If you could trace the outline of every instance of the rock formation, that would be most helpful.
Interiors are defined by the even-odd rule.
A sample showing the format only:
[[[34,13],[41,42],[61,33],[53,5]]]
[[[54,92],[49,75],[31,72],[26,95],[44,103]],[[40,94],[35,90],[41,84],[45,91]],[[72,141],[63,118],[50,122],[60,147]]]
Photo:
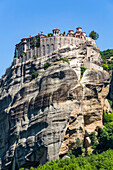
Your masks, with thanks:
[[[46,61],[54,62],[54,64],[45,71],[43,69],[44,60],[40,65],[40,60],[30,60],[25,63],[13,66],[10,67],[0,81],[0,149],[1,167],[6,170],[13,169],[17,169],[21,167],[28,167],[33,165],[36,166],[41,163],[43,164],[47,161],[58,159],[60,156],[64,156],[73,146],[77,138],[81,140],[87,139],[87,144],[89,141],[88,136],[94,131],[103,126],[102,121],[103,108],[104,108],[106,96],[107,96],[109,91],[110,75],[105,71],[101,71],[94,69],[87,69],[80,80],[78,77],[77,72],[81,68],[76,66],[82,63],[87,51],[86,47],[91,45],[85,44],[84,48],[81,46],[71,50],[70,48],[63,49],[55,53],[50,56],[51,60],[46,58]],[[30,81],[33,69],[38,70],[39,76],[34,80]],[[59,57],[67,57],[70,59],[70,64],[60,61],[58,61]],[[94,48],[92,45],[90,48]]]

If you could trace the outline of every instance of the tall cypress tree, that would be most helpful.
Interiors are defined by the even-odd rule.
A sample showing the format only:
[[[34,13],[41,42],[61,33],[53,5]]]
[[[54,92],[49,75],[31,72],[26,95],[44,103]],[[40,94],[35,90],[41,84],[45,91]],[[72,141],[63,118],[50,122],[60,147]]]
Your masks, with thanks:
[[[18,57],[17,56],[17,50],[15,46],[14,58]]]

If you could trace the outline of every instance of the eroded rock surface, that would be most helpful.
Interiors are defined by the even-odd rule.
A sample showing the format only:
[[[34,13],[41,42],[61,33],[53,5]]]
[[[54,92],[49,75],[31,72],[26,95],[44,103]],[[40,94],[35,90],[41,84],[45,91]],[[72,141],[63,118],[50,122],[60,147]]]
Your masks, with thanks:
[[[71,149],[72,145],[78,137],[81,141],[82,140],[98,127],[102,127],[102,115],[105,98],[107,96],[109,89],[109,76],[105,71],[86,70],[82,79],[80,83],[74,70],[67,64],[63,63],[60,63],[47,69],[43,74],[43,75],[29,83],[24,84],[13,97],[9,94],[0,100],[0,139],[1,143],[0,148],[0,155],[2,163],[2,167],[6,167],[4,168],[7,169],[12,166],[16,167],[26,166],[26,167],[36,163],[42,163],[59,158],[59,155],[63,155],[67,153]]]
[[[10,67],[0,81],[0,155],[1,167],[7,170],[11,168],[14,170],[23,167],[36,166],[41,163],[59,158],[59,156],[64,156],[71,149],[72,149],[77,139],[83,140],[86,139],[87,145],[91,145],[88,136],[92,132],[103,126],[102,123],[102,114],[105,106],[106,96],[108,95],[109,89],[110,78],[107,72],[94,69],[87,69],[80,80],[79,77],[80,67],[83,63],[88,51],[95,50],[94,55],[99,54],[99,49],[95,46],[85,43],[86,44],[81,44],[77,47],[73,47],[73,49],[68,48],[62,49],[55,53],[49,58],[42,61],[36,60],[32,60],[22,64],[13,66]],[[45,61],[51,62],[56,62],[44,72],[43,66]],[[32,72],[34,69],[40,73],[38,77],[34,80],[30,81]],[[57,61],[62,57],[68,57],[70,61],[70,64]],[[101,57],[98,63],[98,66],[101,62]]]

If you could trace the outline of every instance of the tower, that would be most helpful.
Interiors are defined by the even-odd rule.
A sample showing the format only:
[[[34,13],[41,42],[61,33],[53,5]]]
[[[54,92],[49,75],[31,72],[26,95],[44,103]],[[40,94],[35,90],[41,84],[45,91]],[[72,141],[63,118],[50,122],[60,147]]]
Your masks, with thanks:
[[[54,28],[56,29],[53,29],[53,35],[59,35],[60,34],[60,30],[58,28]]]

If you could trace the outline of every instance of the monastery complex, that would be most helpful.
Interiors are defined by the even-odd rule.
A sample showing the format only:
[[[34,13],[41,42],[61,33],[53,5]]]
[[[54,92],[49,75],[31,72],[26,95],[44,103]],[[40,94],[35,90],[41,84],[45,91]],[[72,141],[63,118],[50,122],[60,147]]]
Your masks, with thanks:
[[[103,70],[100,63],[101,63],[100,51],[95,42],[96,41],[89,37],[87,37],[85,32],[82,32],[82,27],[77,27],[75,33],[73,30],[69,30],[67,34],[65,34],[65,32],[61,34],[59,29],[58,28],[52,29],[53,33],[47,34],[49,35],[44,35],[43,32],[33,37],[30,36],[29,38],[23,38],[19,44],[16,44],[16,55],[14,58],[12,65],[17,67],[19,63],[20,64],[24,65],[24,63],[33,61],[31,60],[34,59],[38,59],[34,62],[36,62],[38,66],[38,69],[43,69],[46,62],[50,62],[51,63],[57,61],[58,59],[57,55],[59,55],[59,60],[61,56],[62,57],[67,57],[70,61],[70,66],[75,69],[76,72],[78,77],[80,78],[81,72],[80,70],[81,66],[85,66],[87,68],[91,69],[93,68],[99,70]],[[65,51],[65,54],[59,54],[60,51]],[[70,49],[70,53],[66,53],[66,49]],[[73,55],[74,57],[76,59],[73,59]],[[23,69],[23,74],[24,72],[24,67]]]
[[[27,59],[34,57],[32,56],[41,57],[49,55],[56,50],[57,50],[64,47],[70,46],[74,46],[85,41],[92,41],[95,45],[95,41],[93,40],[89,37],[87,37],[85,32],[82,32],[82,28],[81,27],[77,27],[75,34],[73,30],[69,30],[67,35],[63,34],[60,34],[60,30],[57,28],[53,29],[53,34],[47,35],[43,35],[43,32],[40,33],[42,34],[39,34],[33,37],[25,38],[21,39],[21,41],[20,43],[16,45],[17,54],[17,58],[21,60],[24,55],[25,60],[29,60]]]

